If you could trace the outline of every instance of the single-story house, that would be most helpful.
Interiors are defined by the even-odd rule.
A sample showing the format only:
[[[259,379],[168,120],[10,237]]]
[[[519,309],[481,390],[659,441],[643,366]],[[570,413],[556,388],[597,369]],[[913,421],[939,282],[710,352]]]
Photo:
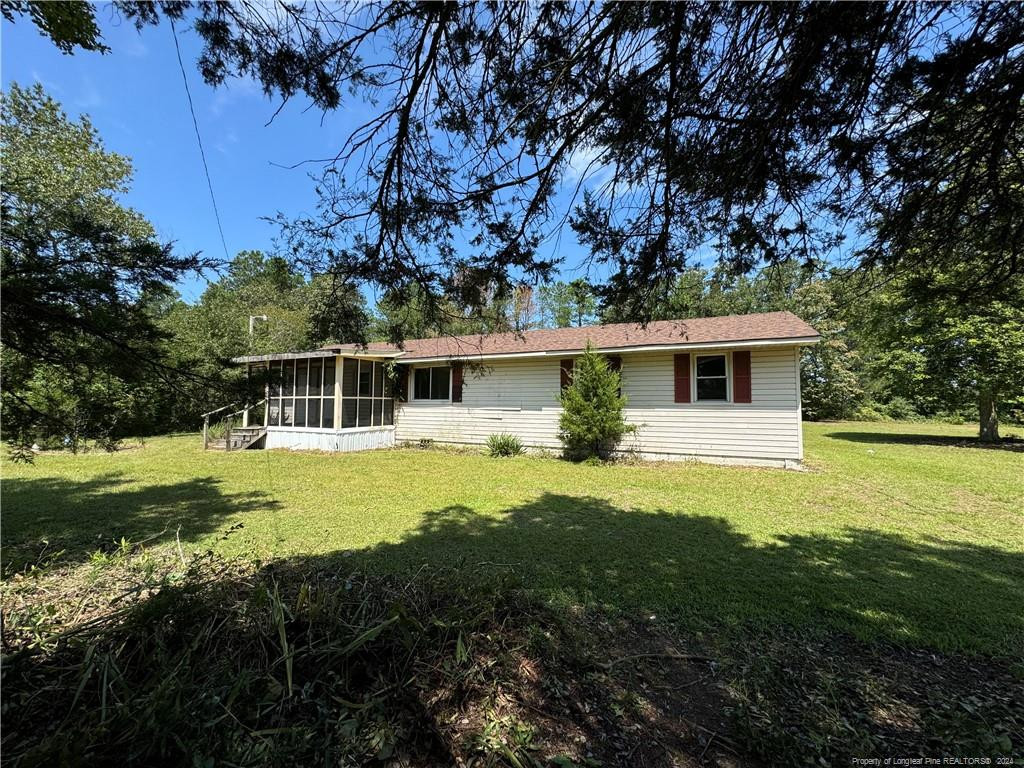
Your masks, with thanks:
[[[692,459],[723,463],[794,466],[802,459],[800,383],[800,346],[818,342],[818,332],[791,312],[768,313],[633,324],[613,324],[508,333],[409,340],[403,344],[331,345],[312,351],[238,357],[235,362],[271,369],[265,404],[248,412],[246,424],[264,447],[340,451],[370,449],[426,440],[439,444],[482,445],[494,433],[515,433],[527,448],[558,451],[559,393],[571,380],[573,364],[588,342],[620,371],[627,420],[638,428],[619,448],[646,459]]]

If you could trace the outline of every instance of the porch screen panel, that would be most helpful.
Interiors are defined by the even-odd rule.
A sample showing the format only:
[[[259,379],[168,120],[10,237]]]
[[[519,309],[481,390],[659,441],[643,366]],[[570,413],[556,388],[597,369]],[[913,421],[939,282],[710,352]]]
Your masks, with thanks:
[[[282,426],[294,426],[294,404],[295,382],[295,360],[285,360],[282,365],[282,417],[281,422]]]
[[[283,362],[282,392],[284,397],[290,397],[294,396],[295,362],[290,360]]]
[[[373,395],[375,398],[379,398],[383,397],[384,381],[384,369],[382,363],[378,362],[374,362],[373,367]]]
[[[308,358],[295,360],[271,363],[270,372],[267,425],[272,426],[290,426],[308,429],[335,428],[335,390],[337,379],[337,367],[334,358]],[[342,375],[343,387],[348,386],[355,392],[356,380],[354,371],[345,370]]]
[[[361,397],[370,397],[372,393],[373,363],[369,361],[359,361],[358,395]]]
[[[268,413],[267,422],[268,426],[280,426],[281,422],[281,398],[282,376],[282,363],[279,361],[272,361],[269,366],[268,387]]]
[[[252,407],[249,412],[249,426],[262,426],[265,422],[264,418],[265,416],[264,411],[267,403],[261,403]]]
[[[378,361],[345,358],[343,362],[342,379],[341,429],[345,429],[389,425],[393,425],[393,403],[391,397],[391,385],[387,377],[384,365]],[[390,414],[385,422],[385,410]],[[326,410],[323,418],[327,418]]]
[[[323,391],[323,362],[317,358],[310,361],[309,367],[308,394],[311,397],[318,397],[322,395]]]
[[[323,368],[323,384],[322,393],[324,396],[322,404],[322,415],[321,426],[324,428],[334,428],[334,415],[336,372],[335,360],[332,358],[325,358]]]
[[[343,398],[342,402],[341,429],[353,428],[357,426],[357,399],[353,398]]]
[[[343,362],[342,387],[342,397],[353,397],[357,396],[358,361],[346,358]]]

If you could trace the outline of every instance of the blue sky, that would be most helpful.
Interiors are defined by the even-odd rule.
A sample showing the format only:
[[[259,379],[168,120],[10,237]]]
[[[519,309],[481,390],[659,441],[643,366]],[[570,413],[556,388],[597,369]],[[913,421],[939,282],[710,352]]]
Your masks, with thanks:
[[[5,88],[13,80],[25,86],[39,81],[72,118],[88,113],[108,149],[131,157],[135,169],[134,182],[125,202],[143,213],[155,226],[160,238],[185,251],[201,251],[218,259],[224,256],[175,50],[172,30],[167,21],[139,32],[108,6],[99,6],[96,13],[105,44],[111,49],[107,55],[82,51],[65,56],[25,17],[2,23],[2,80]],[[185,22],[178,25],[178,38],[202,136],[229,255],[248,248],[273,252],[277,226],[262,219],[280,212],[292,217],[315,208],[314,184],[308,175],[320,166],[286,167],[305,160],[335,155],[352,128],[364,123],[370,113],[360,101],[349,101],[342,109],[325,115],[297,96],[274,117],[280,101],[265,96],[257,82],[236,79],[215,90],[203,83],[195,63],[201,48],[197,37]],[[564,260],[561,276],[568,280],[578,276],[586,253],[566,226],[541,248]],[[196,276],[177,286],[185,300],[194,301],[206,286],[205,279]],[[571,173],[558,204],[568,206],[574,185]],[[572,165],[581,171],[592,158],[583,150]],[[587,184],[601,184],[599,171]],[[600,279],[603,275],[592,271],[588,276]]]
[[[140,35],[131,24],[111,18],[109,11],[101,8],[98,15],[105,43],[112,49],[107,55],[80,51],[65,56],[24,17],[14,24],[3,22],[2,39],[3,84],[40,82],[72,117],[87,112],[108,149],[129,156],[135,165],[134,184],[125,201],[152,221],[162,239],[174,241],[179,249],[223,255],[169,24],[145,29]],[[236,81],[216,91],[203,83],[194,64],[199,45],[192,32],[179,28],[178,33],[229,252],[250,248],[271,250],[276,227],[259,219],[279,211],[292,214],[311,209],[314,200],[311,183],[303,172],[277,168],[324,152],[341,134],[337,119],[320,126],[320,115],[287,108],[267,127],[275,106],[252,81]],[[197,277],[179,285],[183,297],[194,300],[206,285]]]
[[[39,81],[72,118],[88,113],[107,149],[131,157],[135,168],[133,187],[124,200],[151,220],[161,239],[174,241],[178,249],[224,257],[176,55],[171,27],[166,22],[139,32],[106,6],[96,12],[104,42],[112,50],[104,55],[79,50],[65,56],[25,17],[2,23],[2,79],[5,89],[12,80],[24,86]],[[234,80],[215,90],[203,83],[195,64],[201,46],[187,24],[178,24],[178,37],[230,256],[242,249],[273,250],[278,227],[260,218],[311,212],[315,204],[314,185],[307,174],[319,167],[283,168],[304,160],[335,155],[351,128],[366,120],[366,109],[357,101],[327,116],[296,97],[270,122],[280,102],[268,98],[253,80]],[[572,233],[566,229],[558,243],[571,266],[579,262],[582,253]],[[185,300],[195,300],[207,284],[199,276],[178,285]]]

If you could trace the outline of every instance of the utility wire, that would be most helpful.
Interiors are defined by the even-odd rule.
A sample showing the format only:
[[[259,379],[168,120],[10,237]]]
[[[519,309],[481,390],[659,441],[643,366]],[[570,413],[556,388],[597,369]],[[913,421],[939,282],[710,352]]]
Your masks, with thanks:
[[[171,19],[170,24],[178,61],[183,80],[196,137],[211,198],[214,213],[224,252],[226,262],[230,261],[229,254],[214,191],[193,102],[184,67],[173,19]]]

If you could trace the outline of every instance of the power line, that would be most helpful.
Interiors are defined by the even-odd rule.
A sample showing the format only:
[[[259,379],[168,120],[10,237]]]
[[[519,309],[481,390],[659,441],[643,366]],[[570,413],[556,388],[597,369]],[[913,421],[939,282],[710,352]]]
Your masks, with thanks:
[[[183,80],[204,170],[210,194],[216,221],[226,261],[230,261],[230,258],[215,196],[211,178],[192,99],[182,59],[173,19],[171,18],[170,23],[179,65]]]

